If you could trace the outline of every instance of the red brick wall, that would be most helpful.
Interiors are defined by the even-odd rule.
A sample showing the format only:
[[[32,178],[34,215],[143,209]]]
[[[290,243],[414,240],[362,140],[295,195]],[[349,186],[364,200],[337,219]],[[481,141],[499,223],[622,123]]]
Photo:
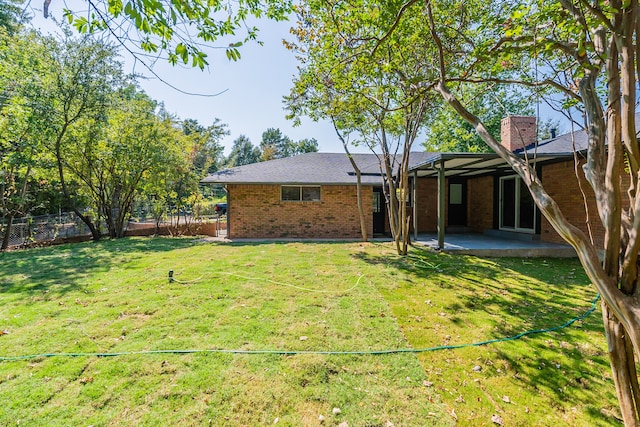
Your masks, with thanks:
[[[541,179],[545,189],[556,202],[565,216],[571,223],[587,233],[587,210],[591,228],[597,247],[603,248],[604,230],[597,211],[594,194],[590,186],[584,177],[581,163],[578,168],[582,189],[586,196],[588,209],[585,209],[585,202],[576,175],[574,162],[570,161],[544,166],[542,170]],[[543,216],[541,226],[541,240],[558,243],[566,243],[556,232],[548,221]]]
[[[417,206],[418,232],[437,232],[437,208],[438,192],[437,179],[431,178],[418,178],[416,191],[417,193]]]
[[[157,233],[159,235],[188,235],[186,236],[198,235],[217,236],[217,225],[214,221],[207,223],[192,223],[188,226],[182,224],[178,227],[172,226],[162,225],[158,228]],[[124,236],[147,236],[154,235],[156,231],[155,223],[130,223]],[[221,229],[225,229],[227,224],[223,222],[219,225]]]
[[[487,229],[492,229],[494,224],[493,220],[494,208],[494,176],[485,176],[477,178],[471,178],[467,180],[468,210],[468,226],[472,228],[474,232],[482,232]]]
[[[360,238],[361,234],[357,203],[356,186],[321,186],[321,202],[281,202],[280,185],[228,185],[229,199],[229,238]],[[363,200],[369,237],[372,235],[373,228],[372,205],[372,186],[363,186]]]
[[[468,218],[467,223],[474,231],[479,232],[493,227],[493,177],[488,176],[474,179],[467,180],[467,200]],[[419,178],[417,186],[418,218],[418,232],[437,232],[437,212],[438,186],[436,178]],[[445,217],[447,217],[448,195],[448,180],[446,180],[445,187]],[[445,227],[448,221],[445,218]]]

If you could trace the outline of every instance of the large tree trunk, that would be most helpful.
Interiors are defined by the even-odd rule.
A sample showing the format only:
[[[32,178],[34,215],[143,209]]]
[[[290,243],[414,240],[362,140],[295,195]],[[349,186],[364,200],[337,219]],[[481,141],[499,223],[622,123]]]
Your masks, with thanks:
[[[388,215],[390,229],[396,250],[399,255],[406,255],[406,251],[403,251],[401,242],[402,240],[401,227],[399,223],[400,217],[399,203],[396,190],[398,189],[397,179],[400,177],[394,177],[393,164],[396,160],[397,153],[391,153],[389,149],[389,145],[386,132],[384,128],[384,124],[380,120],[380,128],[381,138],[380,145],[382,153],[379,158],[381,171],[383,175],[383,193],[385,197],[385,201]]]
[[[61,149],[62,140],[70,123],[65,123],[58,136],[55,143],[55,151],[58,173],[64,197],[69,203],[74,213],[86,224],[90,231],[94,241],[100,240],[101,236],[100,232],[93,222],[90,217],[85,215],[80,212],[70,194],[66,183],[63,165]]]
[[[5,251],[8,247],[9,241],[14,215],[12,212],[5,217],[6,219],[6,224],[3,237],[2,244],[0,248],[0,250]]]
[[[632,426],[637,425],[637,419],[640,407],[638,399],[640,397],[640,393],[633,349],[627,334],[626,334],[623,326],[615,317],[604,301],[602,305],[604,326],[607,339],[610,364],[612,371],[621,413],[626,426]]]
[[[357,191],[357,202],[362,238],[364,242],[368,242],[368,235],[366,217],[362,201],[362,192],[361,171],[351,154],[348,147],[348,143],[339,130],[334,120],[332,120],[336,134],[342,143],[345,153],[351,164],[356,175],[357,185],[356,189]]]
[[[365,243],[368,241],[368,234],[367,227],[366,218],[362,201],[362,190],[361,173],[360,169],[355,166],[354,170],[355,170],[357,182],[356,186],[357,196],[357,205],[359,214],[362,239]],[[350,158],[353,166],[355,163],[351,157]]]
[[[25,174],[24,179],[20,192],[20,198],[21,202],[11,210],[6,211],[7,213],[5,217],[7,222],[4,235],[0,247],[0,251],[5,251],[8,247],[11,231],[13,219],[20,213],[24,214],[25,210],[26,204],[25,200],[27,192],[29,179],[32,168],[30,163]]]

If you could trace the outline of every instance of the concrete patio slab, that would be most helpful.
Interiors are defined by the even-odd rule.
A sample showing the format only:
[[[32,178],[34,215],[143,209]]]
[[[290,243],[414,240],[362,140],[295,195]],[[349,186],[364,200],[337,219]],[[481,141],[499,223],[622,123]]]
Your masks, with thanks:
[[[577,257],[576,253],[572,246],[532,240],[509,239],[501,237],[491,236],[484,234],[476,233],[454,234],[452,233],[445,235],[445,247],[441,250],[446,253],[457,254],[472,255],[486,257]],[[437,234],[419,234],[416,244],[425,246],[438,251],[438,239]]]

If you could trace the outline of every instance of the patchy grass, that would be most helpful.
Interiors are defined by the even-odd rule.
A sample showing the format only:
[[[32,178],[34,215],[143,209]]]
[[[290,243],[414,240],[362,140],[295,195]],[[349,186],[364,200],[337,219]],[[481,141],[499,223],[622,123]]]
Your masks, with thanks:
[[[383,282],[379,285],[409,343],[416,348],[456,345],[515,336],[523,332],[541,330],[558,326],[585,313],[591,306],[596,295],[577,260],[557,259],[485,259],[463,256],[435,255],[415,250],[405,259],[398,258],[390,263],[381,256],[361,255],[362,260],[377,265],[387,265],[388,274],[394,275],[396,280]],[[464,425],[491,426],[493,415],[500,417],[505,425],[568,426],[592,426],[617,424],[617,401],[610,373],[599,304],[596,312],[568,328],[479,347],[420,353],[418,357],[427,374],[428,380],[446,404],[448,412]]]
[[[313,243],[213,244],[190,239],[136,238],[0,254],[0,331],[0,356],[58,353],[95,353],[177,349],[310,350],[378,350],[468,343],[509,336],[528,330],[556,326],[587,311],[595,294],[575,260],[488,260],[435,254],[413,249],[409,258],[399,258],[387,244]],[[40,356],[25,360],[0,362],[0,425],[265,425],[320,425],[319,415],[325,416],[324,426],[347,421],[350,426],[429,425],[493,425],[491,415],[499,415],[507,425],[610,425],[617,408],[598,312],[568,329],[485,346],[430,352],[383,355],[263,354],[246,355],[213,353],[59,357]],[[169,284],[167,271],[172,270],[177,281]]]

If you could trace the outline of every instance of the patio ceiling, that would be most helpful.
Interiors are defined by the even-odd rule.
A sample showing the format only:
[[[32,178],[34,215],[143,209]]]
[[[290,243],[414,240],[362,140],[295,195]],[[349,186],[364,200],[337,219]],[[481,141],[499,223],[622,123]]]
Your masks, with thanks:
[[[441,165],[444,165],[445,173],[445,177],[470,177],[498,173],[505,173],[511,170],[510,166],[496,154],[492,153],[437,153],[424,162],[411,168],[411,172],[416,172],[418,177],[431,177],[436,178]],[[551,163],[573,157],[573,153],[560,153],[552,155],[548,154],[536,156],[536,163],[539,164]],[[533,162],[533,156],[529,155],[529,159]]]

